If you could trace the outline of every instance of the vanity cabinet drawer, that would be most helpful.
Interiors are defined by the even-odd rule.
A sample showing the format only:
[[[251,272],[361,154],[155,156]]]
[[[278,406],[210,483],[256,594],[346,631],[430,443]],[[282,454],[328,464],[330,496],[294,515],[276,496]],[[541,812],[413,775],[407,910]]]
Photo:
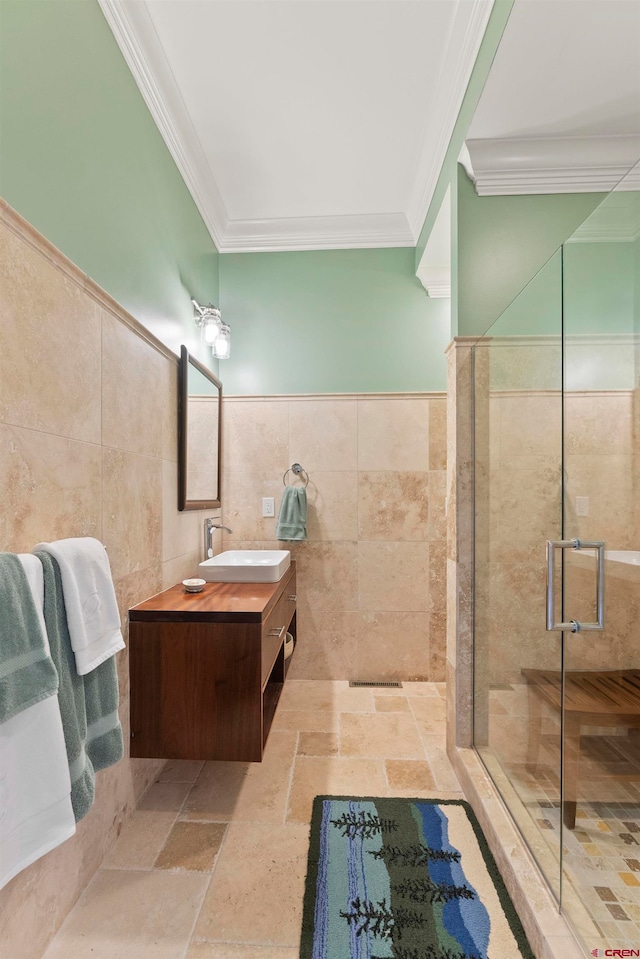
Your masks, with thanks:
[[[263,625],[262,634],[262,684],[264,685],[271,671],[279,651],[286,638],[286,634],[295,613],[297,600],[296,593],[296,577],[294,572],[293,576],[288,580],[283,593]]]

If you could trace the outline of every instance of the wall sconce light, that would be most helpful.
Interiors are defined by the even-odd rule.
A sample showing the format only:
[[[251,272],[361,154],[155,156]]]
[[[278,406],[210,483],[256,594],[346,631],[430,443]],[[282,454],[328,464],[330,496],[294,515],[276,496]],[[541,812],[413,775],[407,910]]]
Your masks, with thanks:
[[[230,358],[230,328],[228,324],[222,321],[220,310],[211,304],[201,307],[192,296],[191,301],[194,306],[194,316],[196,324],[201,330],[204,340],[212,349],[213,358],[223,359]]]

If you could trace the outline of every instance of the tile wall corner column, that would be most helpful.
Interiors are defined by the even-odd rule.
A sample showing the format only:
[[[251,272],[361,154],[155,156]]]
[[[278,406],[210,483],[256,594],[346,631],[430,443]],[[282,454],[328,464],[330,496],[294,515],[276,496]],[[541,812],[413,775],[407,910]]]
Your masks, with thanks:
[[[473,431],[472,408],[473,386],[473,338],[461,337],[453,340],[448,349],[447,432],[447,626],[446,652],[447,660],[447,749],[472,745],[473,715],[473,543],[474,527],[473,504]]]

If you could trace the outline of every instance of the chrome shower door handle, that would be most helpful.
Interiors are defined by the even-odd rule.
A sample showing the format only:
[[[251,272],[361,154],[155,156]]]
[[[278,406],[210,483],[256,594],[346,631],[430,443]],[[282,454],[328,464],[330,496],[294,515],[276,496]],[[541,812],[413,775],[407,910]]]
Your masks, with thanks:
[[[604,557],[605,545],[604,541],[582,541],[578,539],[557,541],[547,541],[546,547],[547,559],[546,610],[546,629],[550,631],[555,630],[576,632],[604,630]],[[554,586],[554,566],[555,552],[557,550],[571,549],[575,550],[592,549],[597,550],[597,623],[581,623],[574,620],[558,623],[554,622],[555,603]]]

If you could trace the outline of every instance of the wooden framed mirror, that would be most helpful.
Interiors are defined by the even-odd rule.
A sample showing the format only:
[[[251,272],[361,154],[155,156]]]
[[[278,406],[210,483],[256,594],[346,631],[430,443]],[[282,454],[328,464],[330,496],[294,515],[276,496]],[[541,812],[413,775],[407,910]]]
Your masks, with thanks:
[[[178,383],[178,510],[218,508],[221,504],[220,488],[221,482],[221,424],[222,384],[215,375],[189,353],[184,344],[181,348]]]

